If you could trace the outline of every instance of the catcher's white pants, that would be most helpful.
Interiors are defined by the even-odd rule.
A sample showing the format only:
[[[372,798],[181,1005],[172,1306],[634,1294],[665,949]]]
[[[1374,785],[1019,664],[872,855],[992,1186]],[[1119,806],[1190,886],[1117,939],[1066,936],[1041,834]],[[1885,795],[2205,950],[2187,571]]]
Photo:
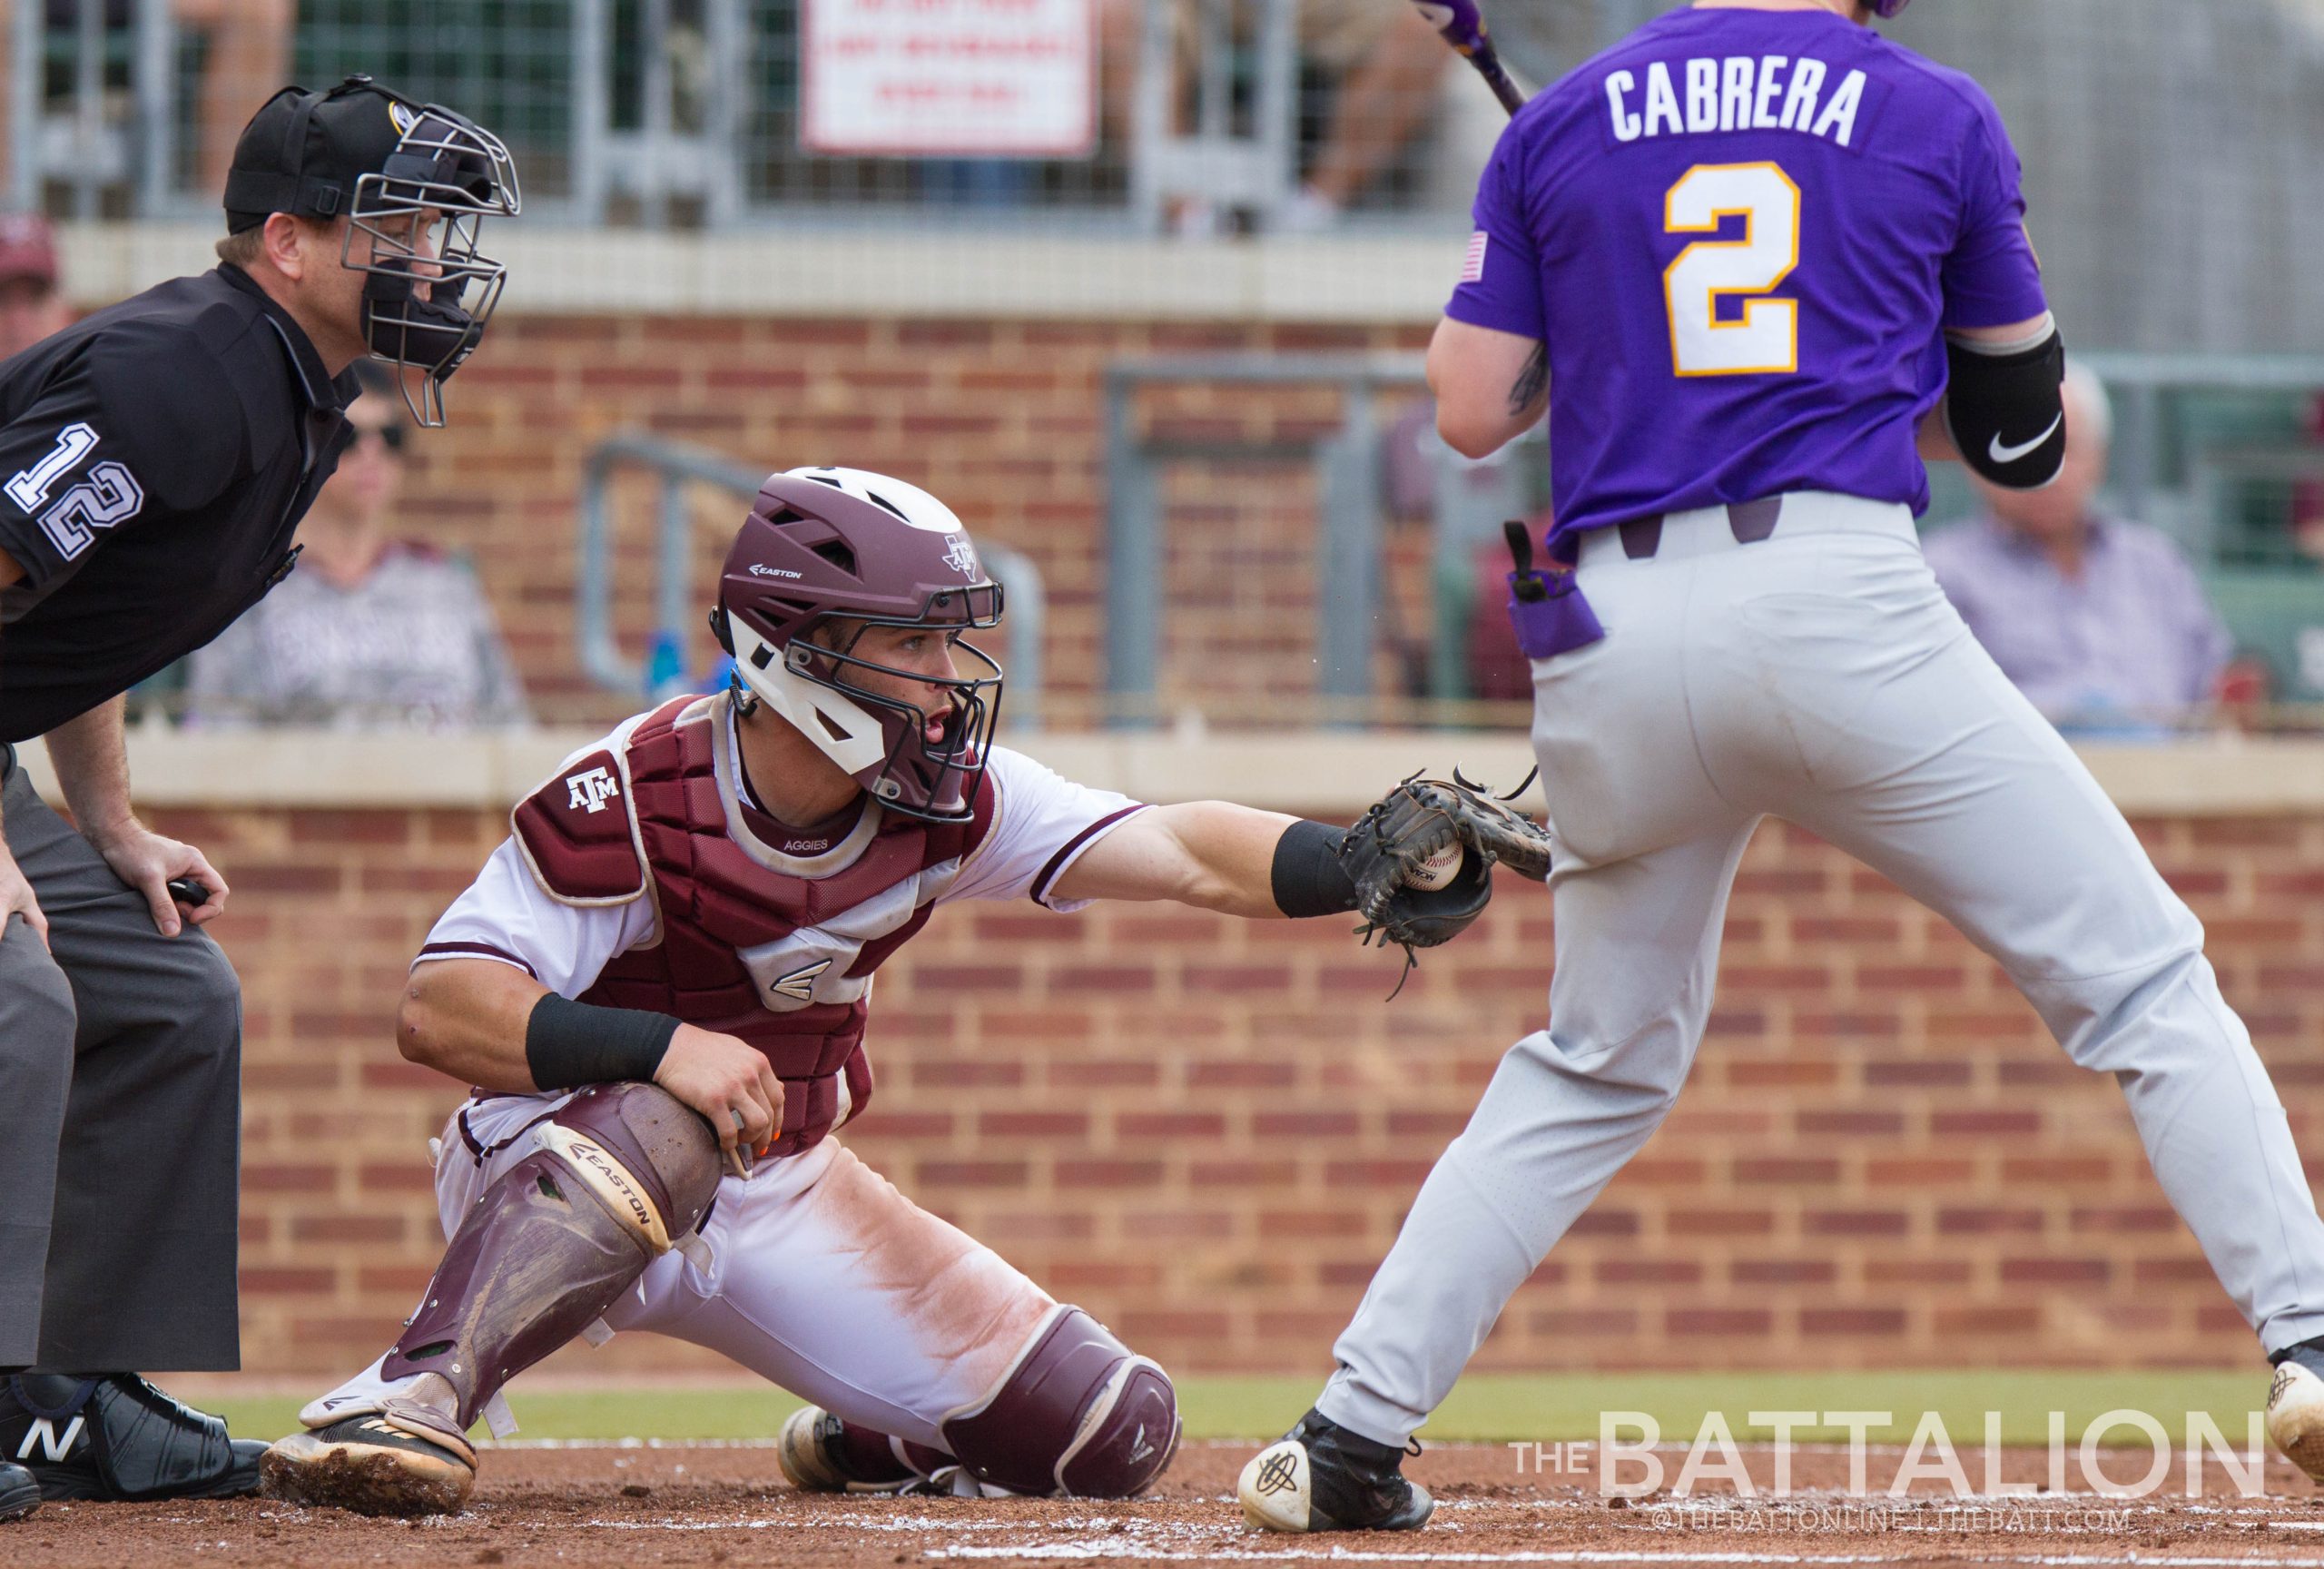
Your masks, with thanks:
[[[894,1436],[945,1449],[936,1426],[945,1416],[983,1397],[1002,1377],[1055,1302],[1046,1292],[989,1248],[917,1207],[833,1138],[827,1138],[801,1155],[760,1165],[748,1181],[725,1176],[700,1234],[704,1248],[663,1254],[603,1317],[610,1330],[655,1332],[710,1347],[809,1401]],[[491,1097],[466,1106],[468,1134],[492,1153],[480,1164],[461,1135],[458,1113],[441,1140],[436,1177],[440,1219],[448,1238],[487,1184],[534,1148],[519,1131],[568,1095]],[[324,1422],[350,1403],[390,1395],[409,1380],[382,1381],[379,1362],[306,1408],[301,1419]]]
[[[1442,1155],[1335,1352],[1340,1366],[1318,1403],[1325,1416],[1380,1443],[1401,1444],[1441,1402],[1517,1287],[1664,1117],[1688,1073],[1709,1011],[1728,891],[1752,831],[1764,814],[1797,824],[1867,863],[1951,922],[2001,963],[2076,1063],[2117,1075],[2157,1177],[2236,1304],[2271,1350],[2324,1333],[2324,1231],[2270,1081],[2201,953],[2202,931],[2075,755],[1975,643],[1927,569],[1905,508],[1830,495],[1793,495],[1771,538],[1738,546],[1722,508],[1669,516],[1654,558],[1631,561],[1610,528],[1587,538],[1578,581],[1608,630],[1603,641],[1536,665],[1535,741],[1558,854],[1550,1024],[1508,1051],[1467,1128]]]

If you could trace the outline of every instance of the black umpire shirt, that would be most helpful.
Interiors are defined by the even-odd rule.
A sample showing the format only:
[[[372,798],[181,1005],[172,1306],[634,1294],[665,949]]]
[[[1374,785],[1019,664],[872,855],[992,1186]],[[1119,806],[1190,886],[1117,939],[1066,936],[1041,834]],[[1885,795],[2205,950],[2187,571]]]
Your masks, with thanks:
[[[0,547],[25,569],[22,581],[0,592],[0,743],[44,734],[95,707],[212,639],[289,571],[293,531],[351,437],[341,410],[359,392],[352,374],[332,380],[300,326],[240,270],[231,265],[170,281],[93,315],[0,364]]]

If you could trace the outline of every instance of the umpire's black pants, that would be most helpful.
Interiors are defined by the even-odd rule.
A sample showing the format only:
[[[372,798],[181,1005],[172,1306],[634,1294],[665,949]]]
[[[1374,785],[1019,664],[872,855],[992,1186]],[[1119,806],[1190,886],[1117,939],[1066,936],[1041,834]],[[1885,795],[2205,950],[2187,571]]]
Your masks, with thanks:
[[[237,1278],[241,996],[236,974],[213,941],[191,926],[172,940],[156,931],[145,898],[122,883],[92,846],[41,801],[5,746],[6,775],[0,800],[8,849],[31,883],[50,925],[49,949],[19,916],[0,933],[0,1370],[21,1365],[71,1371],[232,1369],[238,1367]]]

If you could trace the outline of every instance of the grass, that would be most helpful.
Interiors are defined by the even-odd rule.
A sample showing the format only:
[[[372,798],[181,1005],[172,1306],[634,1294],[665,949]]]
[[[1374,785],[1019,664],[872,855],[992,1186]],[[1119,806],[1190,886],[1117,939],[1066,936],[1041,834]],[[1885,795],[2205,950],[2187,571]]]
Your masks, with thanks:
[[[2050,1412],[2064,1412],[2070,1446],[2099,1414],[2123,1407],[2155,1416],[2176,1446],[2184,1438],[2188,1413],[2206,1413],[2239,1444],[2250,1412],[2260,1409],[2267,1385],[2260,1370],[2073,1371],[2010,1369],[1974,1371],[1800,1372],[1501,1375],[1464,1379],[1421,1436],[1440,1442],[1596,1439],[1602,1411],[1644,1412],[1655,1418],[1666,1441],[1690,1441],[1709,1411],[1721,1413],[1738,1440],[1773,1436],[1748,1419],[1752,1411],[1888,1411],[1896,1419],[1868,1428],[1872,1442],[1905,1443],[1924,1411],[1936,1411],[1957,1446],[1982,1444],[1987,1410],[1999,1412],[2004,1443],[2046,1444]],[[510,1396],[526,1439],[765,1440],[800,1402],[769,1386],[556,1388],[527,1392],[520,1378]],[[1177,1382],[1188,1438],[1267,1439],[1287,1428],[1315,1398],[1317,1378],[1189,1376]],[[302,1396],[225,1396],[202,1402],[228,1416],[238,1436],[271,1436],[291,1431]],[[1793,1436],[1805,1441],[1845,1441],[1846,1429],[1800,1426]],[[2114,1433],[2118,1444],[2142,1443],[2133,1428]]]

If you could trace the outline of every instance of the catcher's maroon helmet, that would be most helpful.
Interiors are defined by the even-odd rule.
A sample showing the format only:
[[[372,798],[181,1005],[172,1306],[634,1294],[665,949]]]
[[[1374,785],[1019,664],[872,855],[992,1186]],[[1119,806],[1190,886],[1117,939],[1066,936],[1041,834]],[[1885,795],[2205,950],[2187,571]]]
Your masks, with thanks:
[[[833,621],[961,630],[993,627],[1001,614],[1001,587],[985,573],[958,518],[939,499],[910,483],[859,469],[809,467],[768,478],[725,560],[712,628],[735,659],[736,682],[791,723],[889,808],[922,818],[953,822],[969,816],[1001,694],[1000,665],[970,644],[955,642],[980,673],[941,681],[874,663],[853,654],[862,626],[838,638],[806,636]],[[946,689],[950,706],[940,714],[867,689],[854,676],[873,669]]]

